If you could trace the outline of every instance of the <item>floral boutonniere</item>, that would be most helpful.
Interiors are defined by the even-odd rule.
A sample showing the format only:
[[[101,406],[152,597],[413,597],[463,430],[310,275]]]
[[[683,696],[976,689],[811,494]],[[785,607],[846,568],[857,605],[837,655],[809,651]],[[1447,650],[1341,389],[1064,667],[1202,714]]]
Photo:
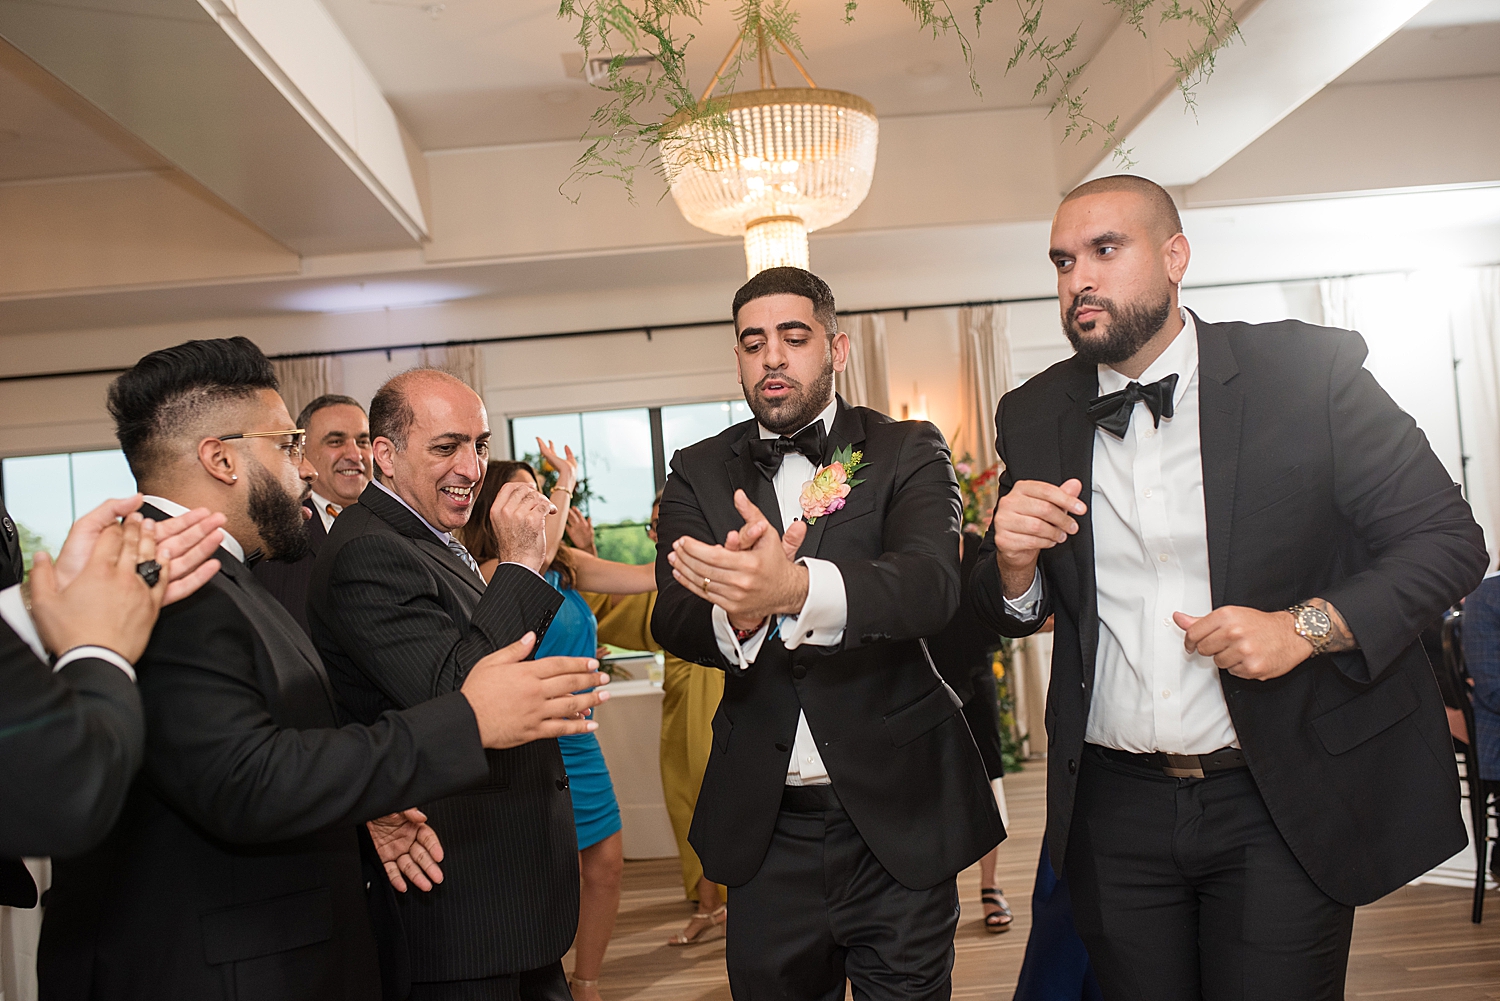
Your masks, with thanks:
[[[817,518],[834,513],[845,505],[845,499],[852,488],[864,481],[851,478],[863,465],[862,452],[852,451],[852,445],[835,451],[832,462],[818,469],[813,477],[803,485],[800,496],[800,502],[804,518],[809,524],[814,524]]]

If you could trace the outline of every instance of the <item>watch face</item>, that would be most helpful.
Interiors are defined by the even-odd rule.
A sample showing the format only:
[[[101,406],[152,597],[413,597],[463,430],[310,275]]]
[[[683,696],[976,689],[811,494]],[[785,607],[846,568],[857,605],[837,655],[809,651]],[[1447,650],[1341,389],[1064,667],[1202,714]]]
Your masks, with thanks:
[[[1307,607],[1302,609],[1299,617],[1304,628],[1313,635],[1323,637],[1329,634],[1332,626],[1331,619],[1326,613],[1316,608]]]

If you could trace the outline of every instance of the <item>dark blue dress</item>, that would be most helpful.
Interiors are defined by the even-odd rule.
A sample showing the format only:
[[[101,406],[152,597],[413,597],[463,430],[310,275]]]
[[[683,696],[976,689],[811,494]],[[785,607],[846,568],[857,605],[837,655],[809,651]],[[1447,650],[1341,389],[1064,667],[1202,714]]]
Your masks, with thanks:
[[[602,751],[594,732],[558,738],[569,782],[579,850],[585,849],[621,830],[622,825],[618,806]],[[537,658],[552,656],[594,657],[597,650],[597,622],[589,605],[575,589],[561,587],[558,571],[548,571],[545,579],[563,595],[563,600],[536,653]]]

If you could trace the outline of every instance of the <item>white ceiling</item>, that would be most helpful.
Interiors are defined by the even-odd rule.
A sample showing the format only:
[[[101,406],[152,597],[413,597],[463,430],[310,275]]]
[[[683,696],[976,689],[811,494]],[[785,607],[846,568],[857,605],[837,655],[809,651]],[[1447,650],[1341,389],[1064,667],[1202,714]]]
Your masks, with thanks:
[[[568,77],[564,58],[582,53],[575,37],[577,22],[557,19],[558,0],[323,0],[424,150],[576,138],[584,132],[600,96],[581,80]],[[1034,64],[1023,64],[1007,76],[1004,71],[1020,18],[1015,4],[991,4],[978,35],[968,23],[965,31],[974,43],[982,98],[971,91],[956,37],[922,33],[907,8],[896,0],[862,0],[852,24],[843,23],[842,5],[829,0],[806,0],[798,5],[806,68],[820,86],[855,92],[871,101],[880,115],[887,116],[1028,105],[1038,76]],[[1072,61],[1083,61],[1099,48],[1119,21],[1118,13],[1098,0],[1049,0],[1042,29],[1059,41],[1077,26],[1080,35]],[[687,50],[690,79],[697,89],[705,86],[734,38],[731,2],[710,3],[702,25],[686,21],[680,30],[695,37]],[[783,58],[775,64],[778,84],[798,83],[795,69]],[[962,13],[969,4],[953,4]]]

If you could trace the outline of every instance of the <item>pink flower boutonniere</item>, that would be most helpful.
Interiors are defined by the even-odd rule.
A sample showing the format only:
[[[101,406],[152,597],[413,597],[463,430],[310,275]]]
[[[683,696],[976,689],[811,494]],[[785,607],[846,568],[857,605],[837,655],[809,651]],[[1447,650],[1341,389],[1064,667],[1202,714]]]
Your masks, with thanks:
[[[827,465],[820,467],[812,478],[803,485],[800,496],[800,502],[804,518],[811,525],[817,518],[834,513],[842,508],[851,489],[864,481],[850,477],[863,466],[862,453],[853,451],[851,445],[834,452],[833,460]]]

